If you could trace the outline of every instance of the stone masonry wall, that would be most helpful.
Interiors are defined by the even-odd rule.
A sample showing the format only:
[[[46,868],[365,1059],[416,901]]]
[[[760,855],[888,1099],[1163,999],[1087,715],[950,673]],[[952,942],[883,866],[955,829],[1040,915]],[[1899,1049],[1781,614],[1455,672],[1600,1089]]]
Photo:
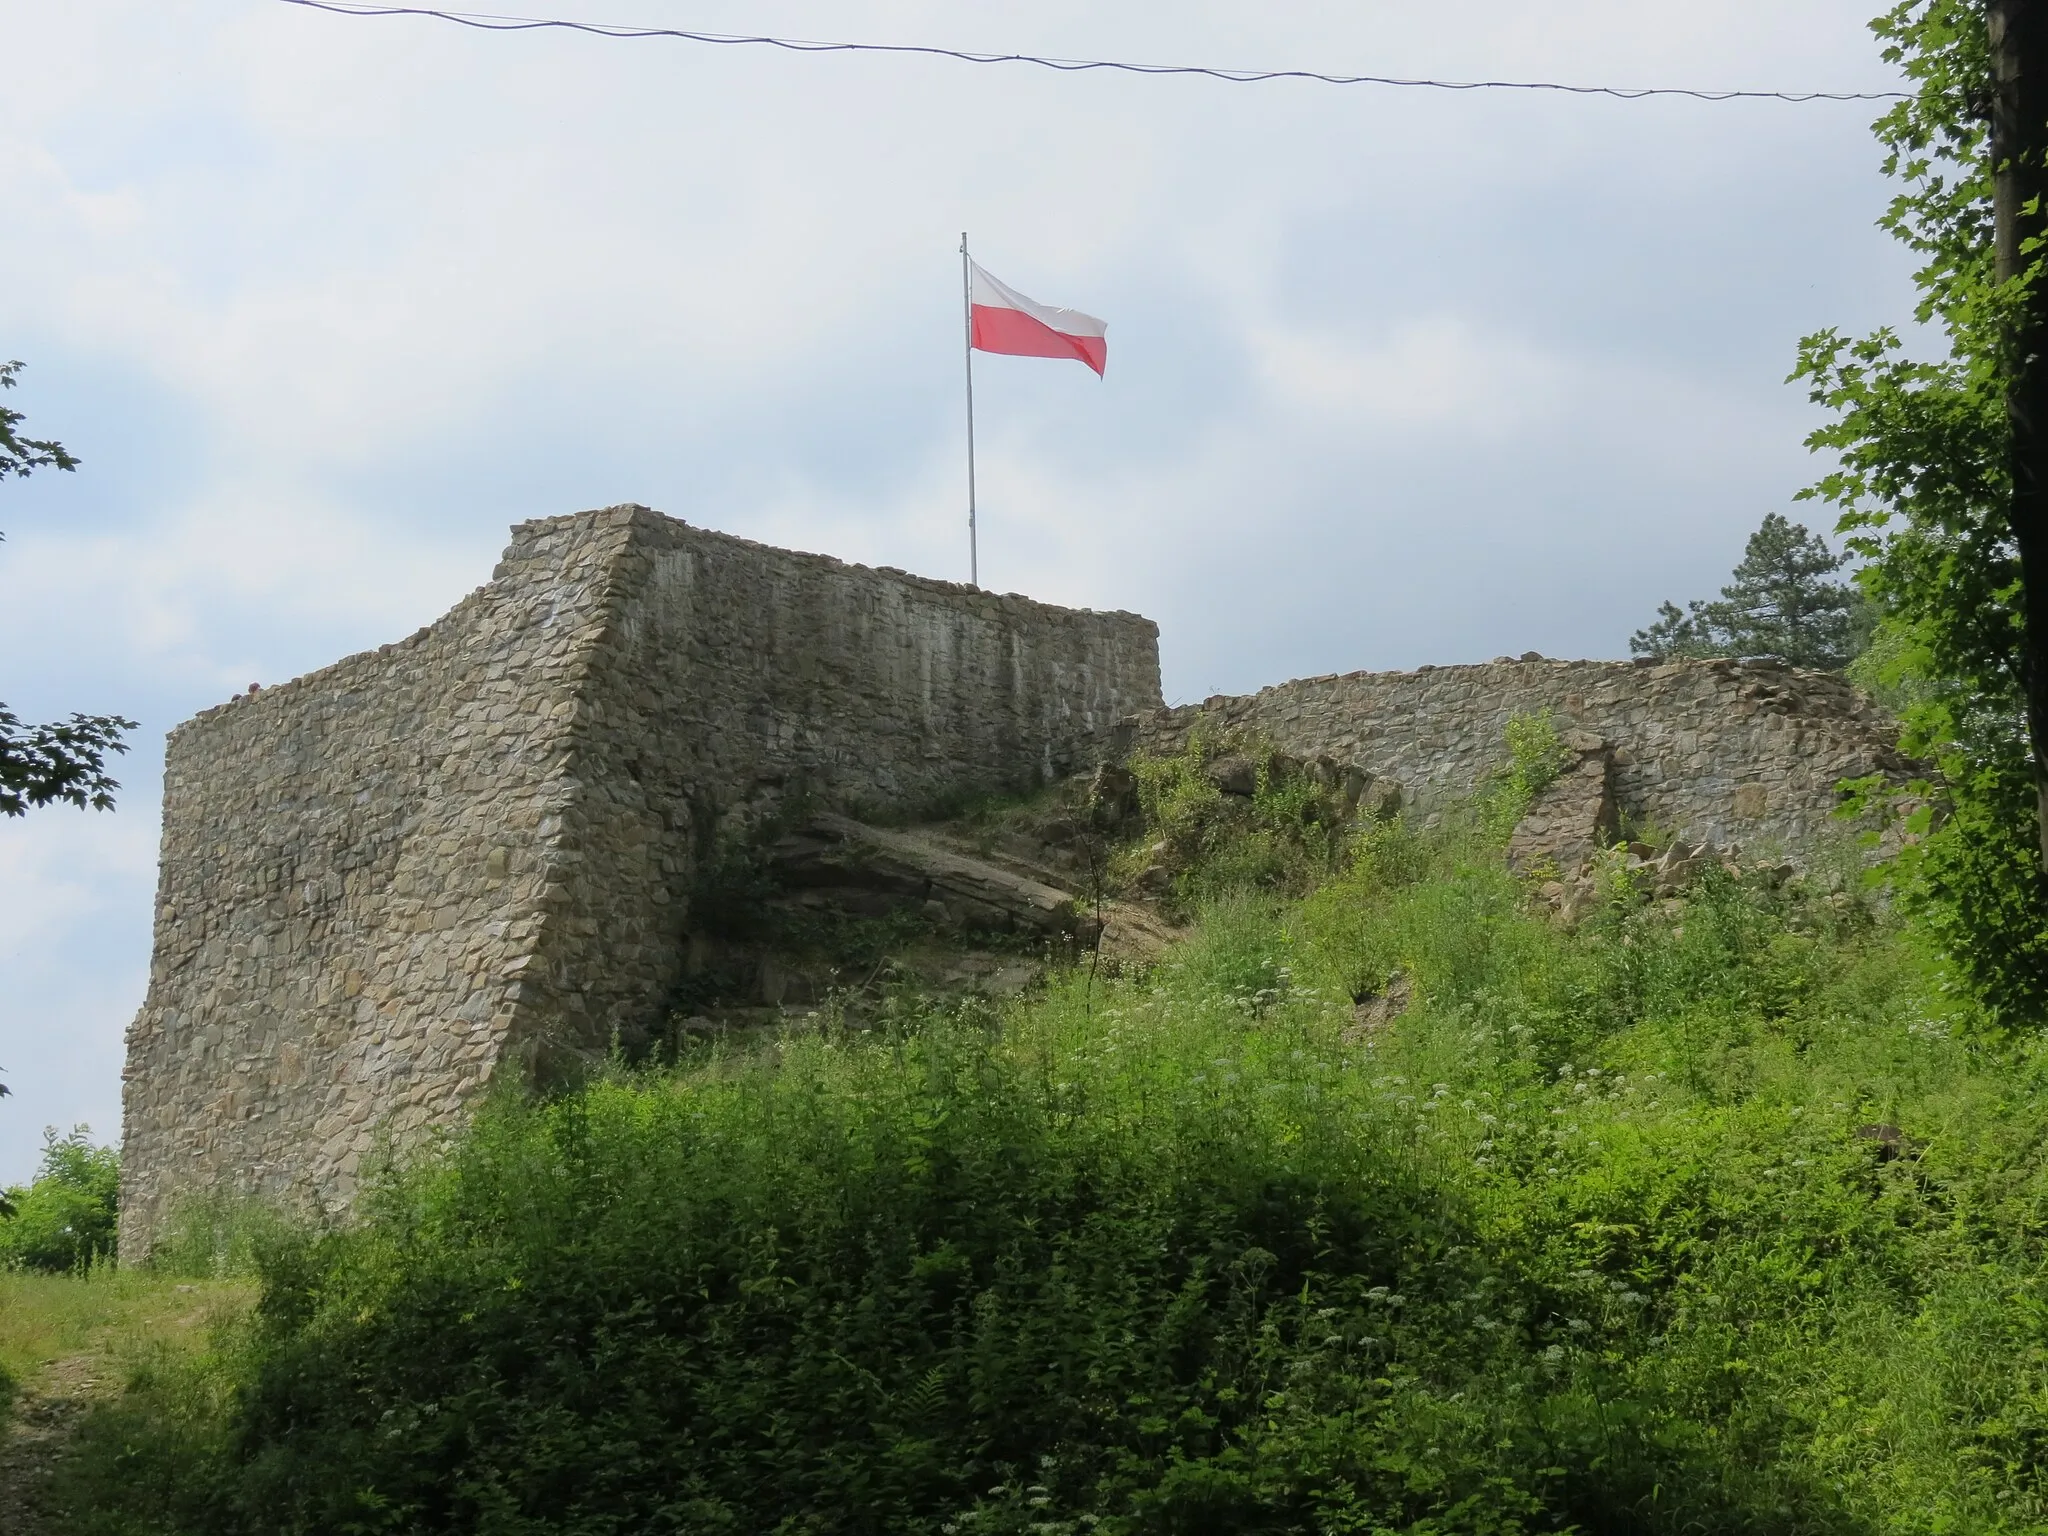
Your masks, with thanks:
[[[520,525],[491,583],[413,637],[198,715],[171,734],[154,953],[148,997],[130,1032],[124,1096],[122,1252],[145,1256],[169,1201],[186,1190],[257,1193],[345,1205],[380,1134],[403,1139],[455,1119],[498,1070],[556,1049],[585,1050],[651,1022],[678,973],[695,864],[720,827],[801,787],[826,802],[905,810],[944,793],[1001,788],[1085,765],[1104,749],[1120,717],[1158,706],[1156,627],[1133,615],[1077,612],[751,544],[628,507]]]
[[[1897,754],[1898,727],[1891,717],[1838,676],[1763,662],[1720,660],[1660,664],[1532,659],[1386,673],[1359,672],[1298,680],[1243,697],[1222,697],[1149,715],[1138,728],[1139,745],[1156,753],[1182,750],[1193,731],[1247,730],[1298,756],[1326,755],[1399,782],[1409,803],[1426,814],[1471,791],[1506,761],[1504,733],[1510,715],[1548,710],[1561,730],[1578,729],[1604,738],[1613,749],[1615,789],[1625,815],[1695,841],[1795,849],[1829,833],[1839,780],[1877,773],[1900,776],[1915,768]]]

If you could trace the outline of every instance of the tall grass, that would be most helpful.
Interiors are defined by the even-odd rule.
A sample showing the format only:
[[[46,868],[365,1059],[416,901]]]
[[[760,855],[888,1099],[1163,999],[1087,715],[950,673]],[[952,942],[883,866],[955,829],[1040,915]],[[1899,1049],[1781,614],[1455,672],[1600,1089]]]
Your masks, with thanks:
[[[4,1429],[9,1398],[21,1393],[38,1394],[47,1388],[52,1369],[64,1372],[63,1390],[76,1391],[80,1377],[117,1381],[140,1372],[183,1383],[218,1331],[246,1310],[254,1288],[245,1282],[195,1283],[106,1263],[64,1274],[17,1272],[0,1274],[0,1374],[11,1386],[0,1390],[0,1429]],[[209,1360],[200,1371],[218,1373],[218,1361]]]
[[[1302,902],[1246,892],[1211,900],[1199,933],[1150,976],[1059,983],[1000,1019],[936,1012],[870,1035],[823,1032],[757,1051],[711,1050],[660,1073],[619,1074],[549,1103],[496,1102],[441,1158],[392,1175],[349,1229],[267,1245],[256,1327],[215,1363],[234,1390],[175,1403],[162,1383],[92,1429],[72,1493],[80,1531],[989,1532],[2029,1531],[2048,1521],[2048,1317],[2041,1289],[2048,1136],[2041,1049],[1988,1033],[1911,940],[1857,900],[1708,876],[1680,911],[1617,898],[1574,934],[1537,918],[1483,839],[1421,839],[1395,825],[1374,829],[1343,872]],[[1400,969],[1412,982],[1407,1015],[1362,1034],[1352,1004]]]

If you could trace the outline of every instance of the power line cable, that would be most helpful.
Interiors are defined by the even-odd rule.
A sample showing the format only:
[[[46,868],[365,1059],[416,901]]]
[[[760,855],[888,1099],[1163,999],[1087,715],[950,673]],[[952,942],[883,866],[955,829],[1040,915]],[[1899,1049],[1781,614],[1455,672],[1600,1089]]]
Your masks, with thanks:
[[[1902,91],[1829,92],[1821,91],[1710,90],[1672,87],[1627,88],[1532,81],[1486,80],[1462,81],[1327,73],[1307,70],[1257,70],[1061,58],[1018,53],[986,53],[924,45],[817,41],[761,35],[745,35],[365,3],[354,0],[281,0],[285,3],[342,15],[366,17],[419,16],[486,31],[561,30],[620,40],[661,38],[728,46],[760,46],[805,53],[853,53],[927,56],[975,64],[1026,64],[1069,73],[1104,71],[1151,76],[1195,76],[1237,84],[1297,80],[1334,85],[1367,85],[1459,91],[1492,90],[1542,91],[1633,100],[1655,97],[1684,97],[1703,101],[1770,100],[1796,103],[1902,100],[1912,95]]]

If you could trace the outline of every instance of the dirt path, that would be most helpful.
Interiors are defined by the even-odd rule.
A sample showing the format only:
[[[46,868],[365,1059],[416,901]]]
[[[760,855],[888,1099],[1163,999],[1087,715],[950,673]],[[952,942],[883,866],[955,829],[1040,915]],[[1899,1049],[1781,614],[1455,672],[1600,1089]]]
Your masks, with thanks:
[[[115,1387],[114,1374],[102,1359],[82,1353],[59,1360],[47,1367],[32,1384],[25,1384],[0,1444],[0,1536],[42,1536],[48,1518],[41,1496],[70,1436],[93,1400]]]

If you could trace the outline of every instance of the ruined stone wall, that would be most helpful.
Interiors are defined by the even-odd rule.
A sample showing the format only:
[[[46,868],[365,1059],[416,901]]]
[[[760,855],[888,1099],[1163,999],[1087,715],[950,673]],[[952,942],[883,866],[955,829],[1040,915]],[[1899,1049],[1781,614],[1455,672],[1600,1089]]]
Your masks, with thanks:
[[[1075,612],[751,544],[628,507],[520,525],[491,583],[410,639],[200,714],[169,740],[155,948],[148,997],[130,1032],[124,1095],[123,1253],[144,1256],[170,1199],[197,1188],[346,1203],[378,1134],[408,1137],[457,1117],[497,1070],[555,1047],[583,1050],[651,1021],[678,973],[695,862],[721,824],[801,787],[825,801],[904,810],[944,792],[1005,787],[1090,762],[1122,716],[1158,705],[1156,628],[1134,615]]]
[[[1426,815],[1469,793],[1506,761],[1505,727],[1511,715],[1548,710],[1560,728],[1602,736],[1613,749],[1616,793],[1627,816],[1696,841],[1795,849],[1840,828],[1831,819],[1838,781],[1877,773],[1900,774],[1912,768],[1897,755],[1897,722],[1839,676],[1760,662],[1722,660],[1649,663],[1532,660],[1305,678],[1243,697],[1217,697],[1199,705],[1158,711],[1140,724],[1139,745],[1156,753],[1182,750],[1193,732],[1247,731],[1299,756],[1327,755],[1399,782],[1408,801]]]
[[[131,1030],[125,1096],[123,1252],[145,1256],[169,1200],[184,1190],[263,1193],[345,1205],[380,1134],[405,1139],[457,1119],[494,1075],[602,1047],[657,1020],[681,973],[698,865],[720,838],[800,796],[825,807],[908,813],[962,792],[1010,789],[1083,768],[1126,744],[1177,751],[1196,733],[1253,732],[1302,757],[1326,754],[1397,782],[1425,815],[1468,793],[1502,762],[1509,716],[1538,710],[1610,744],[1616,793],[1628,815],[1700,841],[1795,848],[1829,832],[1837,780],[1904,770],[1891,720],[1837,677],[1754,663],[1520,662],[1314,678],[1183,709],[1160,708],[1156,627],[1135,615],[1076,612],[752,544],[627,506],[520,525],[492,581],[413,637],[198,715],[169,741],[156,941],[148,997]]]

